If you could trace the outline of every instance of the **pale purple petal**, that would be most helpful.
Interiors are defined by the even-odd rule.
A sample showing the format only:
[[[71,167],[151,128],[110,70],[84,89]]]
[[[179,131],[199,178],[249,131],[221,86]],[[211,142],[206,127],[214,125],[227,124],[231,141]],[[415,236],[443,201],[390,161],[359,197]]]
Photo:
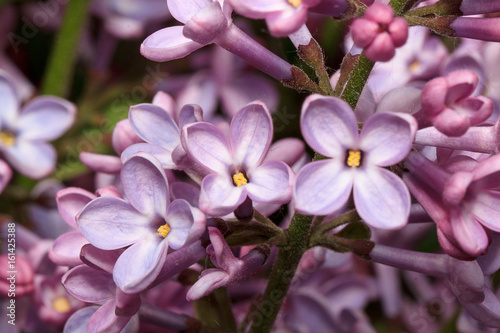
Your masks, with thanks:
[[[411,205],[410,195],[408,190],[402,180],[394,174],[386,169],[375,167],[368,167],[362,170],[358,168],[354,181],[354,203],[359,214],[364,221],[371,226],[383,229],[395,229],[400,228],[407,224]]]
[[[203,166],[217,173],[228,173],[228,169],[233,163],[233,159],[230,153],[230,147],[226,137],[218,128],[211,124],[207,123],[196,123],[183,127],[181,140],[184,148],[192,158]]]
[[[171,229],[166,238],[171,248],[177,250],[183,246],[191,244],[201,236],[205,230],[205,216],[196,208],[191,207],[187,201],[182,199],[178,199],[173,201],[172,201],[167,210],[166,220]],[[197,211],[200,213],[193,214],[193,211]]]
[[[188,104],[183,106],[179,112],[178,120],[179,126],[180,127],[181,127],[188,124],[198,122],[202,122],[203,120],[203,111],[201,107],[197,105],[193,104]]]
[[[180,143],[179,137],[180,135],[179,129],[174,120],[167,111],[156,105],[152,104],[140,104],[130,107],[129,115],[130,123],[135,131],[144,141],[161,146],[171,151]]]
[[[122,167],[122,162],[120,158],[116,156],[99,154],[86,152],[81,152],[79,155],[80,161],[91,170],[96,172],[100,172],[110,174],[119,174]]]
[[[8,164],[6,163],[2,160],[0,160],[0,194],[1,194],[9,182],[12,176],[12,171]]]
[[[344,155],[346,148],[352,148],[357,140],[358,136],[358,127],[354,113],[348,104],[340,99],[332,97],[326,97],[318,95],[311,95],[303,102],[301,117],[301,130],[305,140],[314,150],[325,156],[332,157],[340,157]]]
[[[73,125],[76,115],[76,107],[71,103],[63,99],[55,97],[42,96],[34,99],[25,106],[20,113],[17,124],[18,138],[28,140],[53,140],[59,137]]]
[[[292,167],[305,153],[305,145],[303,141],[299,139],[295,138],[287,138],[276,141],[272,144],[269,149],[267,154],[263,161],[264,162],[276,160],[282,161]]]
[[[122,291],[129,294],[141,292],[147,288],[154,280],[160,272],[167,256],[168,246],[168,242],[158,234],[154,234],[134,244],[122,253],[115,265],[113,273],[113,277],[116,284]],[[133,267],[132,271],[129,267]]]
[[[328,215],[340,209],[348,200],[352,189],[354,175],[352,171],[343,167],[343,162],[335,160],[325,160],[310,163],[303,167],[297,175],[294,190],[294,201],[297,212],[308,215]]]
[[[58,265],[71,267],[74,266],[79,265],[82,263],[80,259],[80,254],[82,246],[89,243],[87,239],[84,237],[80,231],[73,231],[64,234],[58,237],[54,242],[51,250],[48,255],[51,260]]]
[[[153,98],[152,103],[153,104],[158,106],[167,111],[172,118],[175,118],[176,103],[172,96],[167,93],[163,91],[158,91]]]
[[[227,282],[230,278],[229,274],[222,270],[218,269],[207,269],[202,272],[203,275],[200,276],[198,281],[190,288],[185,298],[190,302],[201,298],[208,295],[216,289],[225,286]]]
[[[191,206],[196,207],[198,206],[200,191],[200,186],[192,184],[183,182],[173,182],[170,187],[172,196],[172,200],[179,199],[183,199],[187,201]]]
[[[464,207],[469,210],[471,214],[475,215],[481,224],[487,228],[496,232],[500,232],[500,193],[495,191],[483,191],[485,192],[475,193],[474,195],[473,202],[464,202]]]
[[[281,161],[270,161],[250,171],[248,175],[250,179],[249,183],[246,186],[248,192],[248,196],[253,200],[257,202],[262,202],[280,204],[287,203],[291,198],[293,185],[295,178],[293,172],[287,164]]]
[[[184,26],[173,26],[157,31],[145,39],[140,49],[141,54],[148,59],[161,62],[182,58],[188,55],[194,51],[204,46],[204,45],[195,42],[183,36],[182,31]]]
[[[82,233],[91,244],[101,249],[110,250],[121,248],[130,245],[151,234],[150,220],[131,206],[130,204],[121,199],[113,197],[100,197],[89,203],[77,217],[77,223]]]
[[[117,316],[115,313],[115,301],[109,301],[101,306],[92,316],[88,322],[86,329],[88,333],[113,332],[120,332],[127,324],[130,320],[130,317],[124,316]]]
[[[123,253],[124,249],[110,250],[102,250],[90,244],[86,244],[81,248],[81,252],[80,256],[82,261],[88,266],[98,270],[104,271],[112,275],[115,263],[119,256]]]
[[[259,165],[264,158],[271,143],[273,130],[272,121],[269,111],[264,103],[259,100],[249,104],[243,108],[236,114],[231,123],[231,144],[234,156],[237,162],[246,167],[249,168]]]
[[[161,164],[163,168],[169,169],[173,169],[177,168],[176,164],[172,160],[172,151],[169,150],[155,144],[145,143],[138,143],[130,146],[124,150],[121,156],[122,163],[128,160],[134,155],[138,153],[146,153],[151,155],[155,157]]]
[[[76,298],[88,303],[98,303],[106,301],[114,297],[116,288],[112,278],[112,275],[106,272],[97,270],[85,265],[81,265],[76,267],[75,267],[66,273],[62,278],[62,282],[69,293]]]
[[[281,0],[255,0],[251,1],[243,0],[231,0],[230,3],[234,7],[235,11],[244,16],[250,18],[257,19],[261,19],[266,17],[270,13],[281,11],[291,8],[291,5],[285,1]]]
[[[244,188],[244,186],[236,187],[233,185],[231,179],[229,179],[229,175],[222,175],[212,174],[207,176],[203,179],[199,205],[200,209],[207,214],[213,216],[223,216],[233,212],[245,199],[247,195],[247,191]]]
[[[117,154],[121,154],[126,148],[136,143],[142,142],[142,139],[137,136],[132,127],[128,118],[120,121],[116,124],[113,130],[112,135],[112,145],[114,149]]]
[[[211,0],[185,0],[181,1],[177,0],[167,0],[169,10],[172,16],[177,20],[183,23],[187,22],[194,15],[203,8],[212,2]]]
[[[488,327],[493,327],[497,328],[500,327],[500,303],[499,299],[490,289],[486,288],[484,293],[485,297],[484,301],[480,304],[463,302],[462,304],[464,308],[470,316],[477,320],[484,325]],[[485,331],[482,328],[481,331]]]
[[[306,22],[307,18],[308,8],[304,6],[300,6],[297,8],[293,8],[291,5],[288,9],[275,13],[266,16],[266,22],[271,34],[276,37],[285,37],[293,33],[298,31],[302,25]]]
[[[207,247],[207,253],[210,254],[211,260],[216,267],[224,269],[226,271],[230,271],[232,267],[231,268],[231,263],[236,260],[241,261],[238,259],[236,259],[230,248],[218,228],[208,227],[211,246]]]
[[[165,216],[167,202],[169,201],[169,191],[167,179],[163,169],[158,160],[148,154],[142,153],[138,153],[130,158],[123,166],[121,174],[121,180],[125,196],[132,206],[142,213],[151,217]]]
[[[19,109],[20,105],[19,97],[13,81],[10,77],[5,75],[6,73],[2,71],[0,74],[0,99],[2,102],[2,110],[0,113],[0,128],[3,126],[13,126]]]
[[[222,10],[220,3],[216,1],[209,4],[199,11],[186,22],[183,31],[183,35],[188,38],[201,44],[208,44],[214,41],[217,37],[221,36],[228,27],[228,22],[226,17]]]
[[[35,179],[43,178],[53,172],[56,162],[56,151],[50,144],[43,142],[34,142],[21,140],[17,140],[14,146],[10,147],[5,147],[4,150],[5,157],[10,164],[18,171],[28,177]]]
[[[87,333],[87,326],[88,322],[93,315],[99,308],[99,306],[89,306],[79,310],[72,314],[65,324],[64,327],[63,333]]]
[[[359,138],[359,147],[365,154],[366,163],[382,166],[387,166],[395,164],[404,159],[411,149],[413,140],[411,126],[409,122],[391,113],[382,112],[384,113],[377,113],[368,119],[364,125]]]

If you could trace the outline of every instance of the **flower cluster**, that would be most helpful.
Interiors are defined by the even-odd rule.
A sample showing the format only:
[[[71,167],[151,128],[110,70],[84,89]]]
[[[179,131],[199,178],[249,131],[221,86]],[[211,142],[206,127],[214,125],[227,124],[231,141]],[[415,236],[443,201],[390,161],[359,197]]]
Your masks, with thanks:
[[[471,333],[500,329],[500,292],[493,280],[500,270],[500,89],[497,61],[500,54],[499,1],[445,0],[265,0],[168,0],[104,1],[60,3],[56,1],[0,7],[0,30],[8,32],[10,46],[0,44],[0,218],[4,240],[0,256],[0,301],[4,305],[16,304],[18,316],[0,324],[1,331],[36,332],[237,332],[372,332],[383,324],[387,331],[439,332],[446,326]],[[12,52],[31,53],[26,31],[38,31],[42,13],[52,19],[46,30],[61,29],[38,94],[22,73],[10,59]],[[10,31],[18,10],[24,10],[22,36]],[[283,52],[276,41],[284,36],[290,39]],[[120,56],[133,44],[129,59]],[[139,71],[143,78],[126,81]],[[448,37],[456,37],[453,44],[443,42]],[[86,70],[73,71],[80,62]],[[333,18],[345,25],[329,24]],[[251,25],[248,19],[264,19]],[[143,58],[166,64],[147,63]],[[342,46],[346,55],[337,57]],[[24,19],[33,15],[33,24]]]

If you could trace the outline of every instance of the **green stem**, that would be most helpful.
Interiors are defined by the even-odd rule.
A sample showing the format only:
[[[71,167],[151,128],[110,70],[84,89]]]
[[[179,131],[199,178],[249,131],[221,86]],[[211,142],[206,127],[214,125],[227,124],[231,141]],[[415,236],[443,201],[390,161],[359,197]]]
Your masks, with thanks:
[[[341,98],[349,104],[353,110],[354,110],[361,94],[370,74],[373,67],[375,63],[371,61],[362,53],[357,60],[355,66],[348,79],[345,87],[342,93]]]
[[[258,308],[262,311],[255,313],[255,317],[263,320],[254,320],[250,332],[257,333],[261,333],[270,332],[289,289],[301,258],[303,254],[308,248],[312,217],[295,214],[291,222],[289,230],[289,240],[288,244],[280,248],[266,289],[263,298]]]
[[[320,88],[326,93],[331,96],[333,96],[333,90],[331,86],[330,79],[327,71],[325,67],[323,51],[321,47],[313,37],[308,45],[299,45],[297,52],[300,58],[310,67],[315,71],[316,76],[318,79]]]
[[[393,9],[395,14],[395,16],[399,16],[402,13],[407,1],[405,0],[391,0],[389,4]]]
[[[313,241],[317,238],[321,237],[325,233],[341,225],[352,222],[360,221],[360,217],[355,209],[354,209],[344,214],[326,222],[320,225],[315,229],[313,229],[312,234],[311,240]]]
[[[281,231],[283,230],[280,228],[271,221],[270,219],[263,215],[261,213],[254,209],[254,216],[253,214],[254,219],[263,224],[271,227],[274,229],[278,229]]]
[[[68,2],[62,26],[57,36],[49,58],[49,62],[45,72],[45,75],[42,86],[42,94],[48,94],[66,98],[70,89],[73,76],[73,70],[76,59],[80,37],[87,16],[88,6],[91,0],[80,0],[78,1],[70,1]]]
[[[196,317],[202,321],[209,329],[203,330],[206,332],[221,332],[236,333],[237,329],[233,311],[232,313],[231,303],[228,296],[226,288],[218,288],[209,295],[198,300],[194,301],[194,306]]]

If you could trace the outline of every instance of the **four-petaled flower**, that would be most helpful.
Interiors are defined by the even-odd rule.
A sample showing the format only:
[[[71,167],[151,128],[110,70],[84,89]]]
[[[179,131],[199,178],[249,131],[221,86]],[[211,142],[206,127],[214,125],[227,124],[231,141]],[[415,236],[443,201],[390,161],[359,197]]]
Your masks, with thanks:
[[[368,119],[359,135],[358,126],[353,112],[347,103],[337,98],[312,95],[304,101],[301,117],[301,130],[306,141],[316,152],[332,158],[311,163],[302,168],[298,174],[294,191],[295,208],[299,213],[311,215],[327,215],[335,212],[345,205],[353,189],[355,205],[360,216],[370,225],[379,228],[400,228],[406,224],[410,209],[410,194],[402,180],[390,171],[383,168],[400,162],[409,153],[417,125],[413,117],[407,114],[385,113],[378,113]]]
[[[262,164],[271,144],[273,129],[272,121],[269,111],[264,103],[260,101],[255,101],[242,108],[234,117],[231,123],[229,143],[224,134],[214,125],[207,123],[196,123],[185,126],[182,130],[181,137],[181,142],[190,157],[207,171],[208,175],[202,180],[199,205],[201,210],[211,216],[222,216],[231,213],[249,197],[252,201],[259,202],[281,204],[288,202],[291,197],[294,174],[286,163],[279,161],[269,161]]]
[[[201,211],[189,205],[187,201],[180,199],[170,202],[169,186],[163,169],[159,161],[152,156],[144,153],[138,153],[125,162],[121,172],[121,180],[127,201],[116,197],[100,197],[91,201],[77,217],[77,222],[82,233],[93,246],[106,250],[112,250],[130,246],[120,256],[115,265],[113,275],[116,285],[123,291],[127,293],[135,293],[144,290],[158,275],[166,259],[169,247],[176,250],[188,245],[197,240],[205,230],[205,217]]]

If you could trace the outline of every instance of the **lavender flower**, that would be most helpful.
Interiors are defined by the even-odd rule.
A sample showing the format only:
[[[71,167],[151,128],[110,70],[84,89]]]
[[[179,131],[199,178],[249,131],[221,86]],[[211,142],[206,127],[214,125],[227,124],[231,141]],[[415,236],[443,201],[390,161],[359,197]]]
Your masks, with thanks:
[[[8,162],[19,172],[31,178],[39,179],[48,175],[53,171],[56,161],[56,151],[47,141],[56,139],[64,133],[73,124],[76,113],[76,109],[73,104],[60,98],[44,96],[35,98],[21,109],[17,91],[10,78],[0,72],[0,98],[3,102],[0,114],[0,151]]]
[[[191,207],[185,200],[175,200],[170,203],[169,185],[160,162],[150,155],[143,153],[139,153],[130,158],[123,166],[121,174],[121,180],[127,201],[114,197],[100,197],[90,202],[77,217],[77,222],[83,235],[88,239],[90,243],[100,249],[111,250],[129,246],[119,258],[116,263],[113,274],[116,285],[127,294],[142,291],[151,284],[160,272],[167,256],[167,252],[169,247],[175,250],[192,243],[198,239],[205,230],[205,217],[197,208]]]
[[[354,202],[360,216],[369,224],[375,227],[388,229],[400,228],[406,224],[410,209],[410,195],[402,180],[383,167],[392,165],[402,160],[410,150],[417,122],[408,114],[378,113],[368,119],[359,135],[358,126],[353,112],[347,103],[337,98],[312,95],[307,98],[303,104],[301,118],[301,129],[306,142],[319,153],[332,158],[311,163],[302,168],[298,174],[294,191],[295,209],[301,213],[311,215],[327,215],[339,210],[347,201],[353,189],[354,193]]]
[[[182,130],[181,142],[184,148],[192,159],[207,171],[208,175],[204,177],[201,185],[200,204],[200,209],[209,215],[216,216],[222,216],[232,212],[246,200],[247,196],[253,201],[260,202],[282,204],[290,200],[294,175],[289,166],[281,161],[269,161],[262,164],[271,144],[273,128],[270,112],[262,101],[255,101],[242,108],[234,117],[231,123],[229,142],[223,133],[212,124],[204,123],[196,123],[185,126]]]

